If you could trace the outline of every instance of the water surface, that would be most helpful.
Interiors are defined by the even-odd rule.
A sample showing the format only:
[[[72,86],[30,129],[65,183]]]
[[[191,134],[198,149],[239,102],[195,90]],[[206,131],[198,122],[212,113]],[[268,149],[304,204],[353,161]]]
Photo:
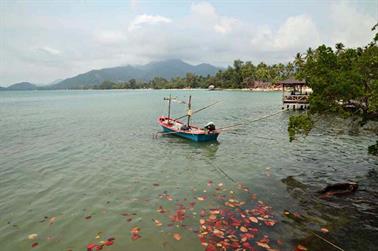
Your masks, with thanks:
[[[318,233],[346,250],[372,250],[377,246],[374,237],[378,235],[377,200],[377,158],[367,154],[367,146],[375,143],[375,135],[364,130],[352,134],[332,119],[319,122],[308,137],[289,143],[286,123],[291,112],[285,112],[253,124],[248,121],[280,110],[281,93],[256,93],[237,91],[166,91],[138,90],[134,91],[60,91],[0,92],[0,231],[1,249],[9,251],[30,250],[32,243],[38,242],[37,250],[86,250],[87,245],[112,236],[116,239],[113,246],[104,247],[104,250],[204,250],[196,232],[199,228],[199,211],[203,209],[225,207],[214,195],[233,196],[246,203],[245,207],[256,205],[257,199],[272,207],[272,214],[278,223],[272,227],[261,227],[261,233],[269,236],[271,245],[282,250],[291,250],[300,242],[314,250],[333,250],[330,246],[311,233]],[[156,122],[158,116],[167,112],[163,97],[171,93],[182,100],[193,94],[194,110],[216,101],[221,103],[198,114],[192,121],[201,126],[212,120],[218,127],[247,122],[237,130],[221,134],[217,143],[197,144],[170,135],[155,139],[151,136],[160,130]],[[353,196],[321,200],[314,192],[329,183],[343,182],[348,180],[358,181],[361,189]],[[187,204],[196,201],[193,209],[187,209],[184,227],[179,224],[172,224],[169,216],[174,213],[178,203]],[[284,210],[297,213],[306,219],[300,223],[284,216]],[[130,228],[138,226],[141,238],[134,241],[130,239]],[[173,113],[180,117],[184,112],[184,106],[174,104]],[[162,205],[168,212],[162,215],[155,210]],[[158,228],[151,219],[159,219],[164,225]],[[173,233],[180,233],[182,238],[179,242],[172,237]],[[173,197],[172,202],[160,197],[165,193]],[[39,234],[36,240],[28,240],[28,234]],[[318,230],[325,226],[330,232],[326,235]],[[250,192],[243,191],[238,184],[243,184]],[[223,184],[222,190],[215,190],[219,183]],[[197,200],[197,196],[205,196],[205,201]],[[256,194],[256,202],[251,198],[251,194]]]

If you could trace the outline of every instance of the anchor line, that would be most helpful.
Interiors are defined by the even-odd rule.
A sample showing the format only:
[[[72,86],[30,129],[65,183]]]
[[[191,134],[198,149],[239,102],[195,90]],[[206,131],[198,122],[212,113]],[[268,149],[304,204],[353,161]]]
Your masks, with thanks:
[[[206,160],[207,163],[213,167],[219,172],[222,174],[231,181],[235,183],[237,183],[232,177],[227,174],[224,170],[219,167],[218,167],[209,161]]]
[[[278,114],[285,111],[286,110],[281,110],[281,111],[271,114],[269,114],[265,116],[252,120],[249,120],[243,123],[240,123],[232,125],[217,129],[218,130],[229,130],[230,128],[237,127],[243,125],[247,123],[251,123],[256,122],[261,120]]]

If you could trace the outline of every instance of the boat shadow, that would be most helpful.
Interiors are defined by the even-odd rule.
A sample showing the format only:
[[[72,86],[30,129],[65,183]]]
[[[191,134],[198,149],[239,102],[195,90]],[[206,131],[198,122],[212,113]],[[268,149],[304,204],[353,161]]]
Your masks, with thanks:
[[[168,142],[174,144],[178,147],[188,149],[191,153],[195,152],[209,158],[215,158],[220,145],[219,141],[198,142],[197,142],[177,137],[173,135],[165,135],[166,138]]]

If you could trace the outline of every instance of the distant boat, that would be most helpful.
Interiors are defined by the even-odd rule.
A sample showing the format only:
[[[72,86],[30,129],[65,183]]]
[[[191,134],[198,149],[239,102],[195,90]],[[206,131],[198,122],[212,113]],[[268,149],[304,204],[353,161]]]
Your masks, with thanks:
[[[176,119],[170,117],[170,113],[171,101],[174,100],[170,95],[169,98],[163,98],[169,101],[168,112],[168,116],[161,116],[158,118],[158,122],[162,127],[165,134],[171,134],[197,142],[216,141],[221,131],[216,130],[214,123],[210,122],[204,127],[202,128],[190,124],[190,120],[193,114],[214,105],[214,104],[200,109],[192,113],[191,106],[191,96],[189,96],[188,107],[188,114]],[[183,118],[187,116],[187,123],[181,122],[179,119]],[[187,102],[180,101],[180,103],[185,103]]]

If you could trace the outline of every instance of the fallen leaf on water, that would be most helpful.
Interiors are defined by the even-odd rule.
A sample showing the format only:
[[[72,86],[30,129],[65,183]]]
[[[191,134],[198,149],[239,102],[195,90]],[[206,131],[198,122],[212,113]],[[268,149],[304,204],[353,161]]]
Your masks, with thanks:
[[[216,209],[210,209],[210,214],[219,214],[220,212],[220,210]]]
[[[212,213],[209,217],[210,220],[216,220],[217,218],[217,216],[213,214]]]
[[[85,219],[87,219],[87,220],[92,218],[92,216],[86,216]]]
[[[306,251],[309,250],[305,247],[299,244],[298,244],[295,250],[296,251]]]
[[[91,250],[97,246],[98,245],[91,243],[87,245],[87,250],[89,251],[93,251]]]
[[[32,245],[32,248],[36,247],[37,245],[38,247],[38,242],[34,242]]]
[[[107,246],[109,246],[113,245],[113,241],[108,241],[110,240],[106,241],[104,244]]]
[[[200,221],[199,221],[201,225],[204,225],[206,221],[204,219],[200,219]]]
[[[155,183],[154,182],[153,186],[159,186],[159,184]]]
[[[250,217],[249,218],[249,219],[251,222],[258,223],[258,219],[252,216]]]
[[[220,237],[222,237],[224,234],[225,233],[217,229],[214,229],[213,232],[214,235]]]
[[[216,251],[217,250],[215,246],[211,244],[208,244],[205,251]]]
[[[272,220],[268,220],[264,221],[265,225],[270,226],[274,226],[276,223],[276,221]]]
[[[199,196],[198,195],[197,200],[202,201],[206,200],[205,199],[205,197],[203,196]]]
[[[166,210],[161,206],[159,206],[159,207],[156,211],[162,214],[166,212]]]
[[[138,239],[142,237],[138,234],[132,234],[131,239],[133,240],[137,240]]]
[[[160,226],[159,227],[163,225],[159,220],[153,219],[152,219],[156,225],[156,226]]]
[[[140,228],[139,227],[135,227],[133,228],[129,231],[133,234],[138,234],[140,232]]]
[[[174,233],[176,234],[173,234],[174,239],[179,240],[177,241],[181,240],[182,237],[181,236],[179,233]]]
[[[269,250],[270,249],[271,249],[269,245],[266,243],[260,242],[256,242],[257,245],[264,248]]]
[[[321,228],[320,231],[324,233],[328,233],[330,231],[326,228]]]
[[[56,219],[56,217],[53,217],[49,219],[49,224],[51,224],[55,223]]]
[[[248,232],[248,229],[246,227],[242,226],[240,227],[240,231],[244,233]]]
[[[38,234],[30,234],[29,236],[28,234],[28,239],[31,240],[33,240],[37,238],[38,236]]]
[[[96,247],[95,247],[97,251],[100,250],[102,250],[104,245],[104,244],[100,245],[96,245]]]

